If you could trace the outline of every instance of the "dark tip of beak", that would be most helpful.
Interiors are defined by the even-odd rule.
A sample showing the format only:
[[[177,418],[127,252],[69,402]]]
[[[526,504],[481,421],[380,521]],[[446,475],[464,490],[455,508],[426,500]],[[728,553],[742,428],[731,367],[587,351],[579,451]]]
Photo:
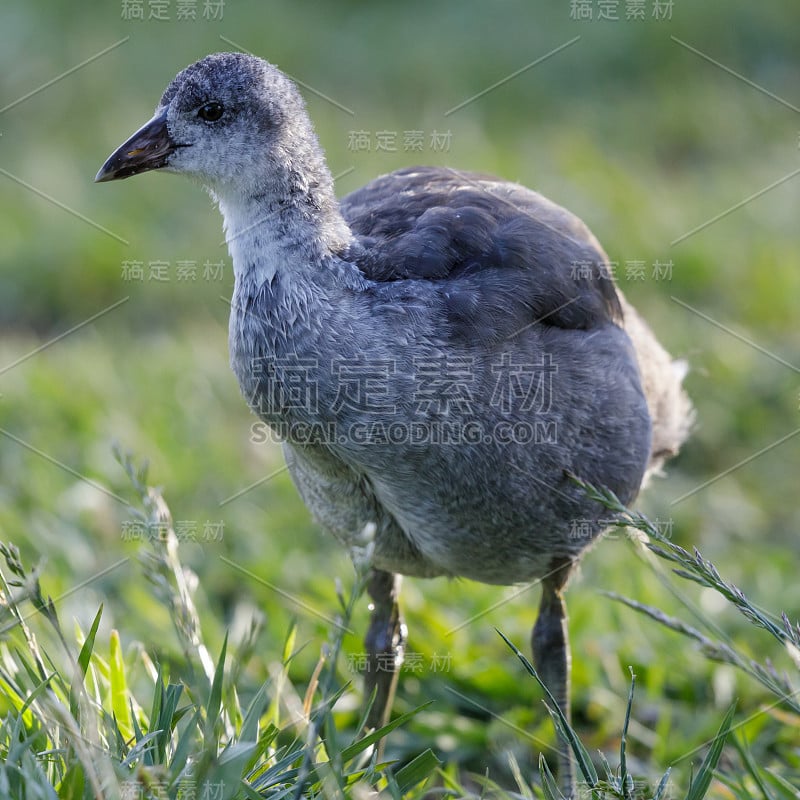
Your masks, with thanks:
[[[95,182],[104,182],[128,177],[143,172],[158,169],[167,165],[169,156],[178,146],[170,137],[166,121],[166,108],[158,113],[111,154],[95,176]]]

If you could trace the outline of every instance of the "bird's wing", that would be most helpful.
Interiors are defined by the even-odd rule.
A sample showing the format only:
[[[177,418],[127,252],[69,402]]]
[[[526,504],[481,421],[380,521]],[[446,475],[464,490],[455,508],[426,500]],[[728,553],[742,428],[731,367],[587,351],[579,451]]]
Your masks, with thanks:
[[[613,281],[609,276],[607,257],[593,235],[577,217],[529,188],[483,175],[436,167],[404,169],[381,177],[342,199],[341,210],[356,238],[347,255],[372,282],[387,283],[410,280],[432,282],[447,297],[449,319],[467,329],[476,317],[498,317],[506,313],[515,323],[522,319],[570,329],[589,329],[621,318],[622,312]]]

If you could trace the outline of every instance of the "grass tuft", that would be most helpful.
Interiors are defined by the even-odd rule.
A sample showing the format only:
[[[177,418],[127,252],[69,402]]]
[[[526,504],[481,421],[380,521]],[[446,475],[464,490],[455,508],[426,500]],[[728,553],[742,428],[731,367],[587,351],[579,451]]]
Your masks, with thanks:
[[[189,798],[264,798],[469,797],[562,799],[556,781],[542,757],[537,781],[527,779],[513,752],[507,755],[517,791],[504,790],[491,778],[454,772],[430,747],[424,747],[401,763],[377,761],[376,743],[428,711],[429,701],[396,716],[387,726],[364,737],[344,725],[338,706],[351,687],[339,672],[345,631],[350,628],[368,576],[372,553],[369,541],[352,554],[356,572],[350,588],[335,585],[340,610],[305,691],[290,679],[290,667],[297,653],[297,627],[291,624],[279,649],[279,667],[243,702],[237,683],[255,649],[255,628],[232,649],[226,635],[214,658],[204,639],[197,599],[199,584],[182,562],[169,508],[161,493],[147,482],[147,469],[118,449],[117,455],[130,480],[137,504],[132,513],[160,532],[139,555],[145,575],[173,621],[185,663],[175,665],[160,661],[155,648],[140,645],[125,653],[118,630],[103,633],[103,607],[98,608],[87,631],[66,636],[53,600],[42,591],[39,567],[27,567],[14,545],[0,544],[5,567],[0,570],[0,795],[4,798]],[[796,797],[796,773],[760,766],[749,745],[733,703],[705,747],[703,757],[682,795],[691,800],[714,796],[746,800]],[[648,519],[623,507],[614,496],[583,483],[585,490],[614,514],[618,525],[635,529],[653,556],[670,564],[677,576],[718,592],[755,629],[765,631],[794,657],[798,649],[798,628],[784,615],[773,617],[757,607],[707,559],[668,541]],[[594,757],[544,688],[546,706],[575,755],[585,795],[593,800],[662,800],[676,796],[670,766],[655,782],[635,775],[630,749],[630,727],[636,715],[634,670],[619,734],[619,763],[613,768],[605,756]],[[750,658],[730,643],[648,605],[612,594],[617,601],[698,645],[709,659],[737,667],[774,694],[774,706],[784,708],[790,726],[798,707],[790,676],[778,673],[770,661]],[[527,673],[541,684],[535,669],[506,635],[500,633]]]

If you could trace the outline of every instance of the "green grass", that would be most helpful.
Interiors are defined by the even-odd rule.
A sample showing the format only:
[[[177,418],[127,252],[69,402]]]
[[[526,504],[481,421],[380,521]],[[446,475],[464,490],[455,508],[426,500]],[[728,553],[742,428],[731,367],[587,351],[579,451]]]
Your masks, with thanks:
[[[143,508],[132,509],[139,522],[160,532],[141,556],[145,573],[154,588],[153,595],[167,607],[182,648],[180,678],[171,678],[169,664],[158,663],[143,649],[126,658],[121,649],[119,632],[111,630],[106,648],[98,639],[102,605],[87,632],[76,628],[77,644],[69,643],[51,598],[43,596],[37,571],[27,572],[16,547],[0,545],[8,574],[0,573],[4,667],[0,671],[0,701],[4,719],[0,733],[0,789],[5,797],[148,797],[211,796],[223,798],[302,795],[316,796],[321,792],[350,793],[356,783],[388,787],[399,797],[423,782],[441,764],[429,749],[391,773],[364,758],[375,742],[414,714],[400,716],[378,732],[362,738],[337,732],[333,708],[348,686],[334,686],[343,635],[333,634],[329,654],[320,658],[319,666],[302,702],[287,677],[288,668],[295,655],[296,627],[290,627],[274,673],[244,705],[237,692],[238,669],[252,657],[257,627],[253,625],[228,659],[226,635],[217,660],[212,661],[202,635],[192,584],[178,556],[179,543],[170,513],[159,492],[146,484],[146,469],[137,469],[127,456],[119,455]],[[368,560],[365,555],[348,602],[341,598],[337,631],[347,630],[368,571]],[[41,643],[38,622],[45,625]]]
[[[120,450],[116,454],[134,489],[131,516],[156,535],[140,551],[141,579],[150,582],[152,598],[168,611],[181,652],[169,658],[140,646],[125,654],[117,629],[101,636],[102,605],[86,630],[76,624],[73,635],[66,634],[53,599],[42,591],[40,570],[26,567],[16,546],[0,544],[5,566],[0,575],[0,791],[8,798],[188,797],[359,797],[376,791],[398,799],[428,796],[435,786],[441,796],[518,796],[489,777],[447,768],[430,746],[376,763],[373,747],[380,737],[393,737],[436,703],[434,699],[394,718],[386,727],[366,737],[358,736],[365,717],[353,716],[352,676],[342,672],[344,644],[367,580],[372,545],[351,552],[355,573],[348,595],[337,586],[337,615],[305,689],[293,682],[290,669],[298,654],[296,624],[290,625],[280,652],[269,653],[269,677],[259,685],[249,683],[246,668],[254,659],[260,626],[253,621],[228,657],[228,634],[224,635],[217,659],[212,659],[198,612],[198,587],[181,561],[176,525],[160,491],[147,484],[147,469]],[[546,708],[575,753],[583,793],[594,798],[665,798],[679,792],[692,800],[713,796],[712,787],[724,786],[733,798],[792,798],[800,768],[792,759],[794,745],[781,742],[791,716],[800,713],[795,689],[800,632],[785,616],[779,621],[754,606],[740,590],[725,581],[710,561],[673,543],[645,516],[627,511],[612,495],[584,488],[620,517],[619,527],[636,530],[651,553],[678,567],[675,574],[716,592],[753,627],[765,631],[793,656],[795,679],[778,672],[770,658],[750,658],[708,619],[702,620],[710,635],[641,602],[619,598],[624,604],[701,646],[707,659],[732,666],[766,688],[773,700],[754,715],[734,701],[716,730],[688,754],[694,762],[687,775],[678,758],[660,777],[649,768],[642,776],[633,765],[639,739],[630,726],[636,714],[633,668],[622,723],[618,722],[619,756],[613,762],[602,750],[597,760],[564,718],[544,686]],[[538,781],[534,783],[512,751],[505,751],[506,764],[521,796],[560,800],[561,796],[543,754],[539,756]],[[748,742],[748,727],[769,711],[777,712],[770,762]],[[503,632],[499,633],[526,673],[541,681],[526,657]]]

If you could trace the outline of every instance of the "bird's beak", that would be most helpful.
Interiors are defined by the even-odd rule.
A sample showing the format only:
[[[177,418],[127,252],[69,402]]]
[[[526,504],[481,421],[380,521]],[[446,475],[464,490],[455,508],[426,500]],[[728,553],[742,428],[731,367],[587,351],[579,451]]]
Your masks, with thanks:
[[[168,157],[179,146],[171,139],[167,126],[167,110],[165,107],[110,155],[95,177],[95,182],[102,182],[125,178],[142,172],[158,169],[167,165]]]

